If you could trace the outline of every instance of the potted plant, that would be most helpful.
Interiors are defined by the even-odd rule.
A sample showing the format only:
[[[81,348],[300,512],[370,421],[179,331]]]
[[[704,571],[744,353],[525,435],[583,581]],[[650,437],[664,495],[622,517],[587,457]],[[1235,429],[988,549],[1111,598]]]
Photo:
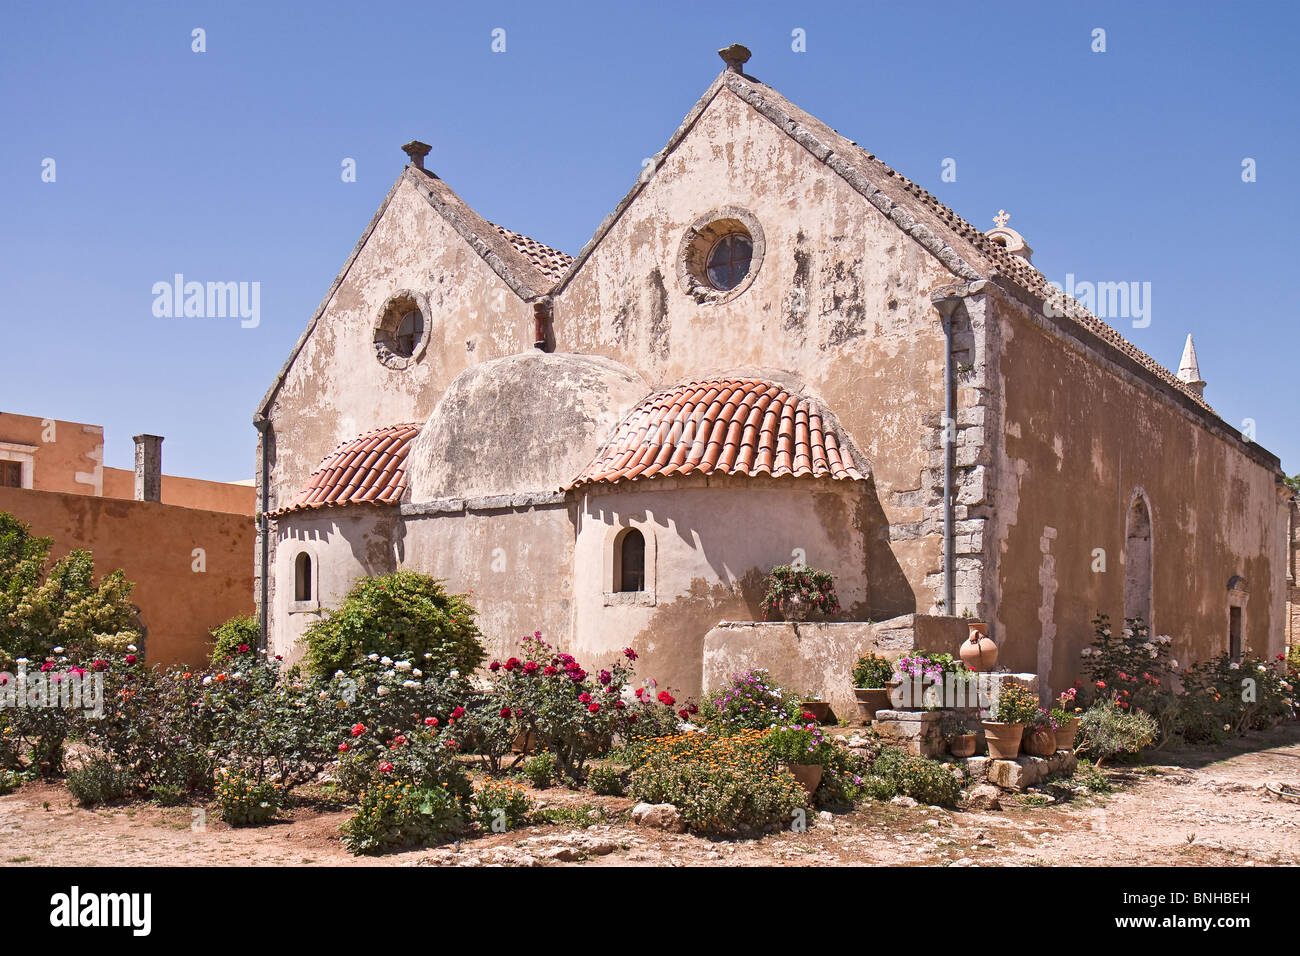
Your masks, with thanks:
[[[811,797],[818,788],[826,766],[834,757],[834,745],[827,740],[815,724],[809,723],[802,726],[795,724],[775,727],[763,737],[763,745],[777,762],[794,776]]]
[[[1039,709],[1037,701],[1029,691],[1019,684],[1004,685],[987,719],[981,721],[991,758],[1014,760],[1018,755],[1025,725],[1035,719]]]
[[[947,706],[959,706],[965,703],[954,698],[961,697],[960,690],[972,675],[961,662],[948,653],[938,654],[918,649],[910,655],[900,658],[895,665],[896,672],[902,679],[901,687],[891,698],[900,709],[925,709]]]
[[[1079,721],[1078,714],[1082,712],[1075,704],[1077,688],[1072,687],[1058,696],[1058,706],[1052,709],[1051,714],[1053,720],[1056,724],[1056,746],[1058,750],[1074,750]]]
[[[894,668],[891,661],[872,652],[858,659],[853,669],[854,692],[866,724],[874,720],[877,711],[889,709],[891,705],[888,685],[891,681]]]
[[[797,622],[805,620],[810,612],[815,609],[826,615],[834,614],[840,607],[834,588],[833,577],[827,572],[807,567],[796,567],[789,565],[781,565],[773,568],[766,579],[767,588],[763,598],[764,621],[772,611],[779,611],[786,621]]]
[[[814,721],[819,724],[824,724],[830,721],[831,711],[829,702],[823,701],[816,695],[808,695],[799,703],[805,719]]]
[[[1046,757],[1051,755],[1055,752],[1057,745],[1055,732],[1056,726],[1050,714],[1040,707],[1031,720],[1027,722],[1022,736],[1022,749],[1031,756]]]
[[[974,755],[977,747],[977,737],[963,717],[956,713],[946,713],[941,720],[941,731],[948,744],[950,752],[954,757],[967,758]]]

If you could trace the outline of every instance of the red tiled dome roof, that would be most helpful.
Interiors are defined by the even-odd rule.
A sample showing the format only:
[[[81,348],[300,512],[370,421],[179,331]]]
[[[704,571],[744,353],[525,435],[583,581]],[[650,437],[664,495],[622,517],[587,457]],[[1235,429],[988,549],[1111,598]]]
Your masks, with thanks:
[[[405,462],[412,441],[421,429],[418,424],[402,424],[378,428],[343,443],[330,455],[325,458],[311,475],[307,484],[288,505],[275,511],[273,515],[322,507],[358,503],[388,504],[399,502],[406,485]]]
[[[659,476],[720,473],[753,476],[827,477],[862,481],[866,476],[859,470],[832,414],[810,399],[795,395],[775,383],[750,379],[725,379],[686,383],[655,394],[641,402],[620,425],[596,457],[568,487],[592,483],[609,483]]]

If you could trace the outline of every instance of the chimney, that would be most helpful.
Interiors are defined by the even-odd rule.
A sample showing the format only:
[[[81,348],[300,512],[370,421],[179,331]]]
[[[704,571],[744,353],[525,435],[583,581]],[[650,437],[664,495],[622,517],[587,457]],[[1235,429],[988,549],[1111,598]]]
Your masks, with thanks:
[[[161,444],[164,440],[162,436],[150,435],[138,435],[133,438],[135,445],[135,500],[144,501],[161,502]]]
[[[420,170],[425,169],[424,161],[426,156],[431,150],[431,146],[417,140],[413,140],[402,147],[403,151],[408,155],[410,163]]]
[[[1197,356],[1191,334],[1188,334],[1177,374],[1177,378],[1188,386],[1189,390],[1199,397],[1203,397],[1203,391],[1207,383],[1201,377]]]
[[[743,67],[751,57],[751,51],[739,43],[734,43],[728,47],[717,51],[725,63],[727,71],[743,75]]]

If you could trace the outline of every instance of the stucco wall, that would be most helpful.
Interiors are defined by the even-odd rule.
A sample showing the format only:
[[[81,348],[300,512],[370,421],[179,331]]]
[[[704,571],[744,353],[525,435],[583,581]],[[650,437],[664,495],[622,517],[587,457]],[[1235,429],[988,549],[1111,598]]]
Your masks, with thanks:
[[[1228,650],[1228,580],[1242,575],[1248,583],[1243,644],[1256,654],[1277,653],[1282,635],[1284,518],[1274,471],[1249,456],[1237,440],[1204,427],[1177,403],[1131,374],[1085,356],[1079,347],[1046,330],[1026,307],[1001,298],[995,302],[999,415],[993,484],[994,530],[986,538],[995,613],[992,628],[1008,668],[1050,674],[1050,685],[1058,690],[1077,677],[1080,650],[1093,640],[1091,620],[1100,609],[1122,626],[1127,509],[1136,491],[1144,492],[1152,511],[1153,633],[1173,636],[1175,657],[1183,664]]]
[[[191,508],[251,516],[255,514],[256,490],[252,485],[213,481],[178,476],[162,475],[161,503]],[[134,499],[135,489],[135,472],[128,469],[104,468],[103,473],[103,496],[108,497]]]
[[[844,620],[868,618],[873,575],[864,541],[871,533],[872,512],[863,502],[870,495],[865,483],[810,479],[688,479],[667,478],[607,490],[594,488],[582,494],[575,558],[575,655],[598,664],[630,644],[642,656],[638,671],[688,696],[700,693],[702,650],[705,634],[720,620],[761,620],[765,576],[774,565],[790,563],[801,555],[808,564],[834,573]],[[645,535],[647,580],[644,594],[613,594],[613,553],[620,528],[635,527]]]
[[[929,300],[928,290],[953,278],[942,266],[846,184],[728,90],[721,91],[555,298],[555,331],[559,349],[605,354],[641,373],[655,388],[716,372],[756,370],[767,377],[802,383],[827,403],[870,462],[879,499],[890,524],[924,521],[931,492],[922,478],[942,410],[943,337],[941,323]],[[760,223],[767,251],[751,285],[731,301],[701,305],[678,286],[676,260],[684,232],[709,211],[727,206],[742,207]],[[940,568],[939,538],[927,533],[894,542],[893,551],[915,595],[893,615],[930,605],[933,594],[922,582]]]
[[[34,490],[95,495],[100,494],[103,453],[103,426],[4,413],[0,413],[0,443],[9,443],[30,448],[32,478],[30,488]]]
[[[136,585],[131,597],[148,629],[145,647],[149,664],[202,664],[210,654],[209,630],[232,616],[253,612],[252,585],[253,522],[248,517],[147,502],[127,501],[76,494],[0,489],[0,511],[10,512],[31,526],[34,534],[53,538],[52,554],[56,559],[80,547],[92,551],[98,576],[119,568]],[[195,548],[201,548],[204,571],[197,571]]]
[[[272,574],[278,584],[271,604],[273,615],[269,648],[290,663],[298,662],[306,651],[301,639],[306,629],[321,617],[322,610],[336,607],[358,578],[389,573],[397,568],[394,534],[398,523],[396,507],[358,505],[292,513],[276,519],[274,527],[276,546]],[[311,557],[313,576],[310,602],[296,602],[294,592],[296,559],[303,551]]]

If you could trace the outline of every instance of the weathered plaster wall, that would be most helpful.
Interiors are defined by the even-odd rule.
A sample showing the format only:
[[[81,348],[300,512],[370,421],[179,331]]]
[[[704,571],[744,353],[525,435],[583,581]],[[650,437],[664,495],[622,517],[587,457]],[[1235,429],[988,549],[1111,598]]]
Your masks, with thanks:
[[[802,556],[808,564],[834,573],[842,610],[835,618],[866,620],[874,574],[865,542],[873,533],[869,488],[865,483],[810,479],[667,478],[610,489],[592,488],[581,494],[575,559],[575,655],[597,664],[631,644],[643,658],[638,671],[683,694],[699,694],[704,634],[720,620],[762,620],[763,578],[772,567]],[[613,593],[613,552],[619,530],[635,526],[646,538],[646,592]]]
[[[305,630],[322,616],[322,609],[334,609],[359,577],[387,574],[397,569],[394,536],[398,529],[397,509],[392,506],[351,506],[292,513],[275,520],[274,531],[276,545],[271,574],[278,585],[270,605],[273,610],[269,651],[282,655],[288,664],[302,659],[306,647],[300,642]],[[311,557],[313,571],[312,596],[308,602],[295,602],[295,562],[302,551]]]
[[[164,504],[94,497],[81,493],[59,493],[0,488],[0,511],[9,512],[30,525],[34,534],[53,538],[52,556],[57,559],[78,548],[92,551],[98,576],[120,568],[135,585],[130,600],[136,605],[147,628],[146,659],[150,664],[202,664],[210,655],[209,630],[232,616],[251,613],[253,608],[251,555],[254,535],[253,522],[246,516],[176,507]],[[202,571],[197,570],[195,548],[202,548]]]
[[[164,504],[251,516],[255,514],[256,490],[251,484],[213,481],[178,476],[162,475],[161,499]],[[108,497],[134,499],[134,471],[129,469],[105,468],[103,472],[103,496]]]
[[[994,615],[991,631],[1009,668],[1049,674],[1051,687],[1058,690],[1078,677],[1079,651],[1093,639],[1091,620],[1100,609],[1122,626],[1127,511],[1135,491],[1142,490],[1152,510],[1153,633],[1173,636],[1175,657],[1183,664],[1228,650],[1227,582],[1234,574],[1246,577],[1249,586],[1243,645],[1257,654],[1277,653],[1282,638],[1284,517],[1273,470],[1250,457],[1229,433],[1213,434],[1176,403],[1130,373],[1084,355],[1079,347],[1046,330],[1029,308],[1001,297],[995,302],[1000,430],[995,439],[992,534],[987,536]]]
[[[941,323],[929,301],[928,290],[953,278],[938,262],[846,184],[728,90],[721,91],[555,299],[555,330],[559,349],[605,354],[641,373],[655,388],[712,373],[750,369],[777,370],[801,381],[827,403],[870,462],[887,523],[912,526],[892,547],[912,594],[905,605],[878,609],[882,617],[930,606],[934,593],[924,580],[940,568],[939,538],[919,524],[933,516],[934,494],[921,474],[933,452],[942,408],[943,337]],[[761,224],[767,250],[751,285],[731,301],[702,305],[678,287],[676,262],[684,231],[711,210],[726,206],[743,207]]]
[[[505,657],[517,651],[521,640],[539,630],[548,642],[566,650],[571,648],[572,621],[574,516],[572,506],[562,503],[459,511],[408,518],[401,546],[402,565],[446,580],[446,585],[452,592],[467,593],[479,613],[478,622],[489,657]]]

